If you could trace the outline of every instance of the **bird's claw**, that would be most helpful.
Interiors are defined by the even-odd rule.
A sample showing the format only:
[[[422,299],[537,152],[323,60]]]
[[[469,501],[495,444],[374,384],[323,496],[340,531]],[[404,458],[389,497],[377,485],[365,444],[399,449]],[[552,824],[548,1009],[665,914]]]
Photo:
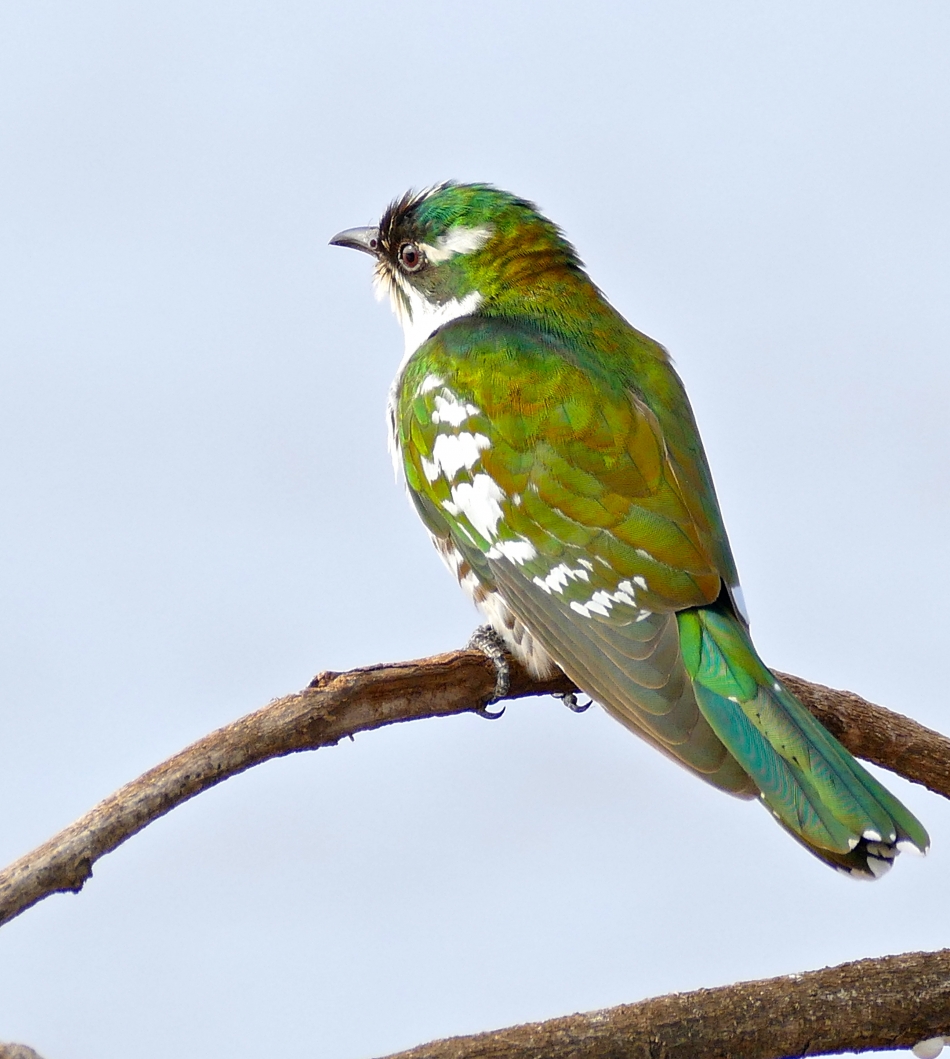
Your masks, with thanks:
[[[467,642],[467,648],[479,651],[491,659],[495,668],[496,683],[493,695],[487,704],[473,712],[486,719],[496,720],[504,713],[505,707],[496,712],[489,711],[486,707],[506,697],[510,688],[510,669],[505,643],[491,625],[486,624],[478,627]]]
[[[505,712],[506,708],[507,707],[503,706],[496,712],[492,712],[484,706],[471,711],[478,716],[488,720],[495,720],[501,718]]]
[[[592,704],[593,700],[589,699],[586,703],[582,704],[578,703],[576,691],[561,693],[553,693],[553,696],[561,700],[563,705],[573,712],[578,714],[584,712],[589,709]]]

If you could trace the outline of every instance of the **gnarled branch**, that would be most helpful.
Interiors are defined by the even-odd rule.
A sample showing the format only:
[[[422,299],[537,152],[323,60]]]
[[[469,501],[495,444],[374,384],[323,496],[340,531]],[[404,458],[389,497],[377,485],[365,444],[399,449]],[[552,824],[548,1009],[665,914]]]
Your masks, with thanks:
[[[323,672],[305,690],[285,697],[206,736],[112,794],[84,816],[0,873],[0,924],[55,892],[78,892],[90,876],[94,862],[176,806],[224,780],[271,758],[332,745],[345,737],[393,723],[478,710],[489,701],[495,686],[495,670],[490,660],[476,651],[460,651],[411,662],[373,666],[342,673]],[[793,677],[783,677],[805,704],[855,753],[950,798],[950,739],[848,692],[840,692]],[[538,681],[512,661],[510,698],[572,690],[572,685],[564,676]]]
[[[433,1042],[387,1058],[392,1059],[663,1059],[766,1059],[880,1049],[909,1048],[918,1042],[943,1035],[950,1029],[950,950],[860,960],[816,971],[655,998],[633,1004],[485,1033]]]

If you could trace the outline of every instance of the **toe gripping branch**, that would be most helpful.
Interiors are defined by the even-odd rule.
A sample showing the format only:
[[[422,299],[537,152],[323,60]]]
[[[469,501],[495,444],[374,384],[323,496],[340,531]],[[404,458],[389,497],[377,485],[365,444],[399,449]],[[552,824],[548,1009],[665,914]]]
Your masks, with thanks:
[[[557,692],[552,693],[553,697],[560,699],[563,705],[573,712],[579,714],[588,710],[594,701],[589,698],[587,702],[582,704],[578,702],[577,693],[572,691],[563,693]]]
[[[481,717],[491,720],[500,718],[505,711],[504,705],[496,712],[488,711],[487,706],[504,699],[507,695],[510,688],[510,668],[505,643],[491,625],[485,624],[478,627],[471,636],[466,646],[470,649],[479,651],[491,659],[495,669],[496,683],[492,698],[482,707],[473,711]]]

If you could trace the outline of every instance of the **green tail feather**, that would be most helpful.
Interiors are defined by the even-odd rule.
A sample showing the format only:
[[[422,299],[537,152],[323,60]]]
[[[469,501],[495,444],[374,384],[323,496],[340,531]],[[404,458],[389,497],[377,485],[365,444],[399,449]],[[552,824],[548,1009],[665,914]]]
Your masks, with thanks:
[[[929,845],[928,834],[916,818],[854,759],[761,662],[744,627],[725,609],[710,607],[682,611],[678,616],[682,655],[693,684],[698,707],[718,737],[759,787],[763,802],[790,833],[820,859],[849,874],[874,878],[887,871],[904,842],[924,853]]]

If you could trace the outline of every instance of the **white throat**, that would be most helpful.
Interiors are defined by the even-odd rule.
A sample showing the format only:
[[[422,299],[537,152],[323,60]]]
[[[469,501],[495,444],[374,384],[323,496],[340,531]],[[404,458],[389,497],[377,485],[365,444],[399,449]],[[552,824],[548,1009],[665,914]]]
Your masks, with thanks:
[[[396,273],[387,277],[381,285],[384,289],[388,288],[391,306],[403,330],[405,346],[397,377],[409,359],[435,330],[454,320],[474,313],[483,300],[479,292],[473,291],[459,299],[454,298],[442,303],[430,302],[406,280]]]

